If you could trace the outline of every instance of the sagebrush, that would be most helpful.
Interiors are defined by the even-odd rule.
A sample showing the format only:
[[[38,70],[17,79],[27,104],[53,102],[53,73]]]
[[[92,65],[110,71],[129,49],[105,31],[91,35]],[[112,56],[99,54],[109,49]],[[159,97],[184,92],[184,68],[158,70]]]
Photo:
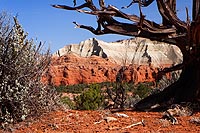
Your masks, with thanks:
[[[16,17],[12,18],[4,12],[0,14],[0,126],[3,127],[8,124],[24,120],[29,116],[41,114],[42,112],[50,110],[56,102],[56,93],[51,89],[47,86],[41,83],[41,77],[44,71],[48,66],[50,62],[51,55],[49,51],[50,50],[42,51],[42,42],[38,45],[35,44],[34,40],[30,39],[27,39],[27,33],[25,33],[22,27],[19,23]]]

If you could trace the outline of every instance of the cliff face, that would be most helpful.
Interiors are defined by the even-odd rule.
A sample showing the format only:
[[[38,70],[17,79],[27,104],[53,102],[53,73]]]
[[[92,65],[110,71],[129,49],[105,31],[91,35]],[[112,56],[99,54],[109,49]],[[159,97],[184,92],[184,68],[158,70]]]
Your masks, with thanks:
[[[103,58],[107,58],[111,60],[111,61],[121,65],[127,65],[131,64],[140,65],[147,65],[151,64],[155,67],[159,67],[166,64],[176,64],[182,62],[182,55],[178,47],[161,42],[154,41],[148,40],[150,39],[138,38],[126,40],[122,40],[117,42],[113,42],[109,43],[98,40],[94,38],[85,41],[81,41],[79,45],[68,45],[63,48],[59,49],[54,55],[56,56],[60,56],[65,55],[70,53],[74,53],[80,56],[81,57],[89,57],[93,55],[95,55]]]
[[[96,56],[92,56],[87,58],[78,56],[79,55],[72,54],[68,54],[60,57],[54,57],[53,56],[51,65],[47,73],[45,74],[44,81],[54,85],[66,85],[73,84],[86,83],[90,83],[106,81],[114,81],[117,71],[120,66],[100,57]]]
[[[121,68],[124,66],[123,79],[128,82],[132,82],[136,83],[141,82],[151,82],[155,80],[154,76],[157,71],[162,68],[177,64],[182,62],[182,57],[181,53],[177,47],[175,46],[157,42],[153,42],[149,40],[141,38],[120,41],[116,42],[108,43],[101,41],[97,40],[93,38],[82,42],[78,45],[69,45],[59,50],[53,55],[51,64],[48,71],[45,74],[43,78],[43,82],[47,82],[48,84],[59,85],[64,85],[84,83],[106,82],[110,81],[112,82],[116,80],[116,76]]]

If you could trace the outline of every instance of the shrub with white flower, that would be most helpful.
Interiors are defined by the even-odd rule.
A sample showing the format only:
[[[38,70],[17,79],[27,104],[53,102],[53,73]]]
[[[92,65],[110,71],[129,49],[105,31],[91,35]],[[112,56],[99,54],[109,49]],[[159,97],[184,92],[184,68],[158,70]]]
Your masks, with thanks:
[[[37,46],[32,39],[27,39],[27,35],[19,23],[16,17],[14,17],[13,22],[11,20],[5,12],[1,12],[0,15],[0,127],[5,127],[6,124],[13,123],[24,120],[29,116],[38,115],[45,111],[52,109],[56,103],[57,96],[53,89],[50,89],[48,86],[41,83],[41,77],[44,72],[49,65],[51,56],[49,50],[43,52],[41,43]]]

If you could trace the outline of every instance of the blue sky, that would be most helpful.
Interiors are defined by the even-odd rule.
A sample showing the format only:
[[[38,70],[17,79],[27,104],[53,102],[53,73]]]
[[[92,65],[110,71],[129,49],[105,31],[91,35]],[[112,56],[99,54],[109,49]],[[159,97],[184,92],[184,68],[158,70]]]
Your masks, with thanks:
[[[13,16],[18,15],[19,22],[20,22],[25,30],[29,34],[29,38],[37,39],[38,43],[40,41],[45,42],[45,47],[50,46],[52,53],[63,47],[68,44],[78,43],[89,38],[93,38],[94,37],[101,40],[109,42],[123,39],[130,38],[129,37],[117,35],[104,35],[98,36],[94,35],[88,31],[83,29],[73,28],[76,26],[71,22],[75,21],[80,24],[91,25],[96,27],[96,17],[84,14],[78,13],[74,11],[69,11],[58,9],[53,8],[49,5],[54,4],[58,4],[73,5],[73,0],[0,0],[0,12],[5,11]],[[143,13],[147,15],[147,18],[151,19],[157,22],[162,21],[157,11],[156,2],[154,2],[151,6],[147,8],[143,8]],[[185,7],[188,6],[191,15],[191,0],[177,0],[178,4],[177,5],[178,14],[181,19],[185,21]],[[131,0],[104,0],[109,4],[115,5],[119,8],[128,5]],[[121,11],[127,12],[130,14],[138,14],[138,8],[136,4],[134,7],[127,9]],[[81,4],[85,0],[77,0],[77,4]],[[93,0],[96,2],[97,0]]]

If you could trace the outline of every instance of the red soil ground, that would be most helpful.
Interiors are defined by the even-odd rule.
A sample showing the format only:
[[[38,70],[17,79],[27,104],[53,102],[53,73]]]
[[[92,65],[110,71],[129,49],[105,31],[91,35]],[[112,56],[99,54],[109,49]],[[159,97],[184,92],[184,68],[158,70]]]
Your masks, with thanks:
[[[15,125],[11,130],[12,132],[17,133],[64,133],[69,132],[75,133],[79,132],[84,133],[96,132],[105,133],[103,132],[116,133],[145,133],[200,133],[200,113],[195,113],[191,116],[183,117],[177,117],[178,123],[173,125],[169,120],[162,119],[162,113],[156,112],[138,112],[130,111],[118,112],[121,114],[125,114],[130,117],[120,117],[115,114],[117,113],[112,113],[108,110],[92,111],[85,111],[69,110],[61,111],[51,112],[43,115],[39,118],[35,119],[30,119]],[[115,121],[106,122],[103,118],[110,116],[118,119]],[[129,126],[135,123],[142,121],[143,120],[145,125],[140,124],[135,126]],[[0,132],[6,132],[1,130],[0,130]]]

